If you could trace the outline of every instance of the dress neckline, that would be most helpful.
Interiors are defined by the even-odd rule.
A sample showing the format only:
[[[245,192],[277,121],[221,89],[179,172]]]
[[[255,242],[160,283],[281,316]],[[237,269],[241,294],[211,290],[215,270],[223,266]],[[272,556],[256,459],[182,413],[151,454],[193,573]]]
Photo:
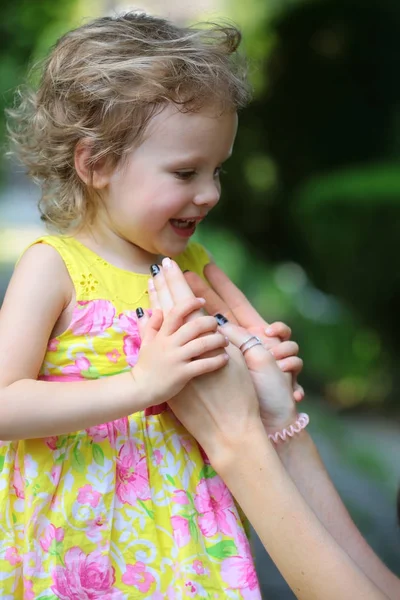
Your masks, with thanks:
[[[113,264],[108,261],[97,253],[81,242],[74,237],[70,236],[64,236],[71,240],[77,245],[83,249],[86,253],[93,256],[98,262],[102,262],[104,265],[117,271],[128,275],[129,276],[133,275],[139,277],[149,279],[151,278],[151,274],[141,273],[124,269]]]

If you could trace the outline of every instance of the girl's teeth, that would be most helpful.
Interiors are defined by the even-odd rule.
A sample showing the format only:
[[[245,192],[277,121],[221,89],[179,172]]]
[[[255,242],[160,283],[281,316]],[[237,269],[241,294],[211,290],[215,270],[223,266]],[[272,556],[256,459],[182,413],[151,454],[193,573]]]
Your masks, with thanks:
[[[173,225],[179,228],[187,228],[192,227],[195,223],[195,221],[189,220],[177,220],[173,219],[170,221],[174,224]]]

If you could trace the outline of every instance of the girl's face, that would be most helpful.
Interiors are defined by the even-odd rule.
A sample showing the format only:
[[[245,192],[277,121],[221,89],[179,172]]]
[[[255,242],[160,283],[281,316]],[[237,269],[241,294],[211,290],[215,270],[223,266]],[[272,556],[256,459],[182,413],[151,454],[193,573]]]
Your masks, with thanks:
[[[105,212],[102,217],[114,234],[153,255],[175,256],[183,251],[199,223],[219,201],[221,191],[220,176],[221,165],[231,155],[237,128],[237,115],[233,112],[227,112],[217,117],[212,107],[205,108],[196,113],[180,113],[174,105],[169,105],[151,120],[144,141],[128,155],[128,159],[111,174],[103,191]]]

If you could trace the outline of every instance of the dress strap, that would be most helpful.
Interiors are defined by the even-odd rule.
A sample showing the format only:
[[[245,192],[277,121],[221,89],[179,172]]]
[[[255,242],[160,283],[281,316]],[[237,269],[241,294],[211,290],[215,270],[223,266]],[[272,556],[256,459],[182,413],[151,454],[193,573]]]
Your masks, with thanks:
[[[85,247],[72,237],[68,236],[49,235],[45,235],[32,242],[28,247],[41,243],[47,244],[53,247],[60,255],[67,269],[75,288],[77,300],[88,300],[93,294],[96,295],[97,289],[99,282],[94,269],[92,267],[92,262],[89,251],[85,252]]]

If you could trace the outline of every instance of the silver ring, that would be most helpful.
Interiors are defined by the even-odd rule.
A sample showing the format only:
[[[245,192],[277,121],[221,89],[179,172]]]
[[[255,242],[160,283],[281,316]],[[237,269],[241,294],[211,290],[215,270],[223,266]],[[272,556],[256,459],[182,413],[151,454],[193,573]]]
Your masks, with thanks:
[[[258,336],[252,336],[246,340],[239,348],[243,355],[249,350],[253,347],[257,345],[263,345],[262,341],[261,340]]]

